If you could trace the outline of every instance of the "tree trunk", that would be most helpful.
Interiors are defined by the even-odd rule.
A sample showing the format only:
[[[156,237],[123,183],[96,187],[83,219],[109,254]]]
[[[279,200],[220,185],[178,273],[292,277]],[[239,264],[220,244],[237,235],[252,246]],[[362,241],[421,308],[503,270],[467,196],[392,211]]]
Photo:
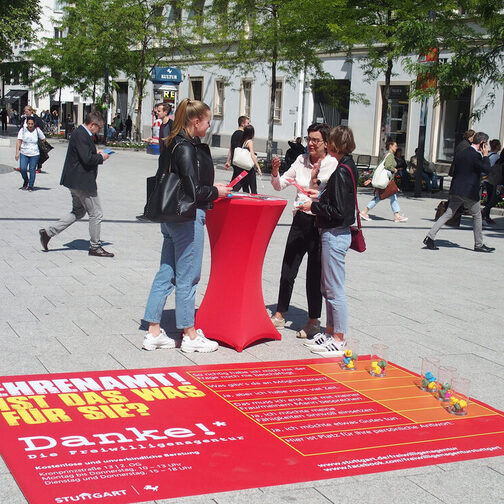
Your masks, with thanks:
[[[142,117],[143,95],[144,85],[143,78],[141,78],[135,82],[135,86],[137,93],[137,113],[135,121],[135,129],[136,129],[134,137],[136,142],[141,142],[142,136],[142,130],[141,132],[142,124]]]
[[[274,113],[276,90],[276,77],[278,54],[278,42],[276,41],[272,54],[271,69],[271,77],[270,100],[269,122],[268,137],[266,146],[267,154],[267,163],[271,162],[272,156],[274,124]],[[275,22],[276,29],[278,29],[278,18],[277,11],[275,8],[272,12]],[[275,30],[275,39],[277,39],[276,34]]]
[[[385,73],[385,83],[382,89],[382,102],[381,117],[380,140],[380,155],[385,149],[386,138],[390,135],[390,115],[391,113],[389,100],[390,96],[390,84],[393,65],[393,62],[391,58],[388,58],[387,63],[387,69]]]
[[[60,126],[62,123],[62,115],[61,92],[62,90],[60,86],[59,89],[59,95],[58,99],[59,103],[58,108],[59,109],[58,114],[59,112],[59,117],[57,127],[57,132],[59,135],[60,131]]]
[[[267,152],[267,161],[270,162],[272,158],[273,141],[274,123],[274,109],[275,105],[276,85],[276,61],[271,64],[271,78],[270,101],[269,126],[268,131],[268,136],[266,148]]]

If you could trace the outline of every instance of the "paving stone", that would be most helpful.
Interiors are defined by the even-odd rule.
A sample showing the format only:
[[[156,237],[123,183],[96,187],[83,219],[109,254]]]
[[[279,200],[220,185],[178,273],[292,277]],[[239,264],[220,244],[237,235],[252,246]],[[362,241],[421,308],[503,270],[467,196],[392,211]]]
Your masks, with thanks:
[[[101,236],[116,258],[110,259],[88,257],[88,219],[78,222],[50,241],[48,254],[41,251],[38,229],[55,221],[70,209],[69,191],[58,184],[68,143],[57,141],[43,173],[37,176],[36,186],[47,188],[30,194],[18,190],[21,180],[18,172],[1,173],[0,196],[0,349],[0,375],[13,375],[117,369],[144,369],[173,366],[211,365],[316,358],[294,335],[306,320],[306,257],[301,265],[281,341],[258,342],[239,353],[224,346],[212,354],[185,354],[178,350],[141,351],[145,328],[140,327],[147,297],[158,266],[162,239],[158,225],[137,222],[135,218],[144,207],[145,179],[157,170],[157,158],[142,152],[119,151],[99,169],[98,184],[105,217]],[[346,262],[346,289],[349,302],[350,336],[360,339],[360,353],[369,353],[372,343],[383,342],[390,346],[390,361],[419,373],[422,357],[435,354],[471,379],[471,396],[504,411],[504,351],[501,273],[504,250],[504,216],[496,216],[497,227],[484,230],[485,243],[498,249],[492,254],[473,253],[471,219],[463,217],[461,229],[443,228],[439,234],[439,252],[423,249],[422,240],[433,222],[434,208],[447,194],[418,198],[400,193],[399,202],[409,221],[404,225],[394,224],[388,202],[374,208],[371,222],[362,223],[368,249],[362,255],[349,250]],[[504,483],[504,456],[274,487],[153,501],[172,504],[279,503],[302,501],[307,504],[376,501],[419,503],[444,503],[502,502],[503,497],[497,491]],[[275,312],[282,257],[292,218],[291,206],[296,192],[288,188],[279,194],[271,188],[268,175],[263,177],[265,193],[284,197],[289,201],[271,238],[263,267],[263,297],[268,310]],[[19,504],[26,502],[5,465],[0,462],[0,503]],[[206,236],[201,280],[196,295],[197,307],[202,301],[210,272],[210,245]],[[167,301],[162,322],[169,335],[179,337],[174,324],[174,298]],[[0,147],[0,165],[12,166],[13,148]],[[360,188],[358,197],[361,208],[372,198],[372,191]],[[228,182],[231,173],[218,169],[215,180]],[[228,149],[211,149],[222,165]],[[321,318],[324,327],[325,306]]]

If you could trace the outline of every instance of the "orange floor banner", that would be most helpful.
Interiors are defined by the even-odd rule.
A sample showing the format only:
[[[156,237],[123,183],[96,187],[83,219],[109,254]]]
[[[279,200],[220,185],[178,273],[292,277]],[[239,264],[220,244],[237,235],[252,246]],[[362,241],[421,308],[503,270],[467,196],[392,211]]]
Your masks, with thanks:
[[[347,476],[500,455],[504,455],[504,413],[471,398],[464,407],[467,415],[459,416],[450,412],[450,404],[421,389],[418,375],[392,363],[388,363],[386,376],[372,376],[370,357],[360,357],[354,370],[342,370],[341,358],[93,372],[0,377],[0,452],[30,504],[80,502],[98,500],[102,503],[130,503]]]

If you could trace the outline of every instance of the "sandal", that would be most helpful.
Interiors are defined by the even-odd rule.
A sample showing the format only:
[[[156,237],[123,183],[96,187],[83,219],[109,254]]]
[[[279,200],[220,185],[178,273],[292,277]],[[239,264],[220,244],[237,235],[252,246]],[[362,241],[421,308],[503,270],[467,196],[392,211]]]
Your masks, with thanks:
[[[301,339],[312,338],[312,337],[320,332],[320,323],[315,324],[311,324],[307,323],[301,330],[296,333],[296,337]]]

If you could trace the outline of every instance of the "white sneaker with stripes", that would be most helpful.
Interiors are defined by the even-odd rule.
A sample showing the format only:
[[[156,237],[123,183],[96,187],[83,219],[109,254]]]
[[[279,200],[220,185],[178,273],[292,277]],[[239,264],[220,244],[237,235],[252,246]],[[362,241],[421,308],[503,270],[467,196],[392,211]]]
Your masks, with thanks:
[[[346,346],[346,340],[338,340],[330,336],[326,340],[326,341],[316,347],[312,347],[310,348],[312,352],[320,355],[329,356],[343,356]]]

